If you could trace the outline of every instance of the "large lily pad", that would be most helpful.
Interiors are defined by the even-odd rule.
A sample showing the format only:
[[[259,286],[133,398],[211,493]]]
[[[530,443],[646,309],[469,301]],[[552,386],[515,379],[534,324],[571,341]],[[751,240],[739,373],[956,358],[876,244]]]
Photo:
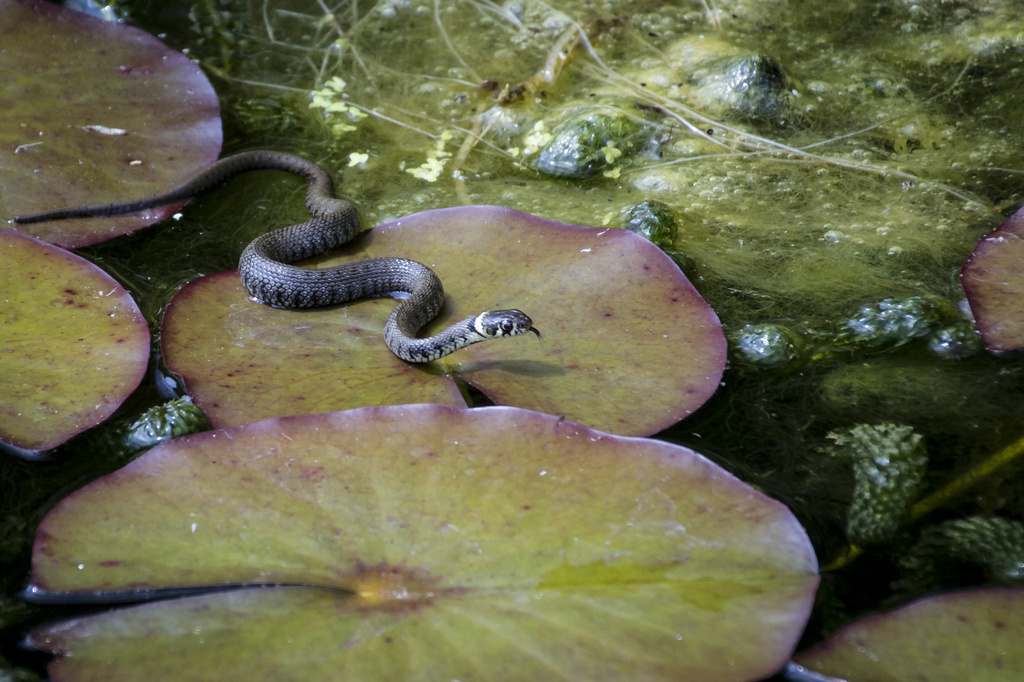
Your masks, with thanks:
[[[858,682],[903,682],[909,680],[927,680],[931,682],[962,682],[966,680],[1015,682],[1024,678],[1024,590],[1007,588],[988,588],[944,594],[926,598],[890,612],[871,617],[847,626],[820,645],[795,657],[799,663],[816,671]]]
[[[33,553],[32,594],[44,599],[189,586],[264,585],[111,611],[40,628],[28,637],[32,644],[60,655],[50,669],[54,681],[119,680],[453,680],[755,680],[781,667],[803,628],[817,583],[815,556],[803,530],[784,506],[758,493],[691,450],[657,441],[607,435],[556,417],[514,408],[455,409],[436,405],[408,405],[276,419],[172,440],[63,500],[40,524]]]
[[[28,450],[46,450],[105,420],[139,384],[147,368],[150,340],[149,329],[139,309],[123,287],[97,267],[75,255],[13,231],[0,228],[0,441]]]
[[[192,282],[170,303],[163,324],[163,347],[168,366],[184,378],[188,390],[216,426],[235,425],[273,416],[330,411],[360,406],[427,401],[463,405],[451,376],[458,375],[496,402],[562,415],[597,428],[628,435],[646,435],[667,427],[697,409],[717,388],[725,363],[726,343],[717,317],[671,260],[648,241],[625,230],[588,228],[549,221],[502,207],[474,206],[421,212],[363,233],[340,253],[319,264],[329,266],[368,257],[401,256],[432,266],[444,283],[448,298],[441,316],[427,332],[488,309],[519,308],[530,314],[543,336],[542,342],[531,336],[474,345],[426,367],[408,365],[392,355],[383,344],[382,328],[394,302],[389,299],[368,300],[331,309],[296,311],[270,309],[247,298],[235,273],[222,273]]]
[[[0,73],[4,74],[0,115],[0,146],[6,150],[0,169],[0,215],[4,218],[66,207],[118,201],[152,195],[170,188],[218,158],[222,138],[218,104],[214,91],[198,66],[183,54],[169,49],[152,36],[126,25],[103,21],[39,0],[0,0]],[[15,226],[19,231],[68,248],[96,243],[144,227],[172,213],[180,204],[147,211],[145,215],[69,220]]]
[[[978,327],[987,348],[997,351],[1006,351],[1024,348],[1024,267],[1024,208],[1021,209],[981,240],[962,269],[961,282]]]

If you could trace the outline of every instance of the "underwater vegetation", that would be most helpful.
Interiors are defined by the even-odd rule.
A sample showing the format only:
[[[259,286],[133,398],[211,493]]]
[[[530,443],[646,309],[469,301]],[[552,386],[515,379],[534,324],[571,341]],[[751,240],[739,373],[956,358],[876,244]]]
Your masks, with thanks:
[[[558,177],[580,179],[592,177],[603,171],[612,169],[620,159],[626,161],[642,147],[651,133],[651,128],[647,128],[641,123],[617,110],[601,111],[588,106],[581,113],[568,115],[568,120],[553,132],[550,140],[537,154],[534,166],[539,172]]]
[[[124,440],[126,445],[136,448],[149,448],[161,442],[189,434],[209,430],[210,426],[205,414],[186,396],[148,409],[136,420],[129,425]]]
[[[850,543],[864,545],[889,539],[902,525],[911,506],[920,492],[928,460],[922,442],[922,437],[910,427],[891,424],[867,425],[861,424],[842,432],[827,434],[834,444],[830,452],[832,456],[845,458],[852,463],[855,482],[852,501],[848,513],[846,533]]]

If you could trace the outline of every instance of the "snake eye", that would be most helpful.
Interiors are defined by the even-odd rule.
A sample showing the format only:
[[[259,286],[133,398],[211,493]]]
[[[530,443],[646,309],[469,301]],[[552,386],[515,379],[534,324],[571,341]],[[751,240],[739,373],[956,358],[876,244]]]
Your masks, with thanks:
[[[500,324],[500,328],[503,333],[510,333],[514,329],[514,325],[511,321],[507,320],[502,320]]]

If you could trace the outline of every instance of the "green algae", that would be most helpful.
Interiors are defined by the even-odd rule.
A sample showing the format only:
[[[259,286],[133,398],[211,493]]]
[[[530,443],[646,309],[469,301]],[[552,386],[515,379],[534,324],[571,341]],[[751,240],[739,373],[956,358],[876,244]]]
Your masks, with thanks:
[[[328,15],[288,8],[261,16],[244,2],[235,2],[232,18],[247,10],[251,37],[223,31],[227,15],[219,14],[194,29],[203,39],[192,47],[222,68],[224,50],[249,57],[234,60],[227,74],[244,85],[222,84],[225,93],[247,92],[249,101],[292,92],[288,113],[268,107],[269,121],[293,119],[307,135],[286,140],[331,167],[370,225],[425,208],[465,203],[493,203],[580,224],[607,225],[641,197],[668,203],[705,230],[704,237],[685,244],[689,257],[707,266],[709,290],[730,289],[773,298],[786,311],[826,318],[838,301],[866,300],[907,293],[924,281],[939,290],[950,266],[962,256],[966,235],[976,236],[996,219],[986,203],[1006,200],[965,178],[993,179],[972,148],[985,126],[953,117],[967,83],[949,68],[947,50],[914,54],[878,35],[858,46],[845,40],[846,23],[831,26],[827,13],[788,9],[772,18],[770,36],[757,35],[765,10],[743,2],[729,8],[732,16],[713,37],[687,29],[707,21],[699,11],[617,2],[616,15],[629,19],[596,35],[592,43],[601,63],[576,50],[558,78],[511,107],[494,101],[494,91],[530,80],[573,24],[602,16],[598,7],[584,13],[570,4],[557,11],[539,3],[516,3],[500,9],[474,2],[379,4]],[[588,165],[590,179],[560,182],[535,173],[539,124],[549,146],[559,119],[574,111],[585,119],[613,103],[636,106],[656,131],[656,155]],[[700,84],[715,80],[766,81],[785,98],[791,122],[743,130],[741,120],[702,118]],[[335,103],[367,114],[338,133],[336,115],[306,108],[301,97],[339,78],[346,82]],[[820,41],[840,41],[848,53],[814,55],[805,32],[812,30]],[[893,19],[857,9],[857,18],[880,33]],[[918,27],[947,34],[955,20],[942,15]],[[246,105],[247,128],[261,130],[257,105]],[[284,45],[307,37],[290,62]],[[926,95],[945,85],[942,101]],[[600,174],[620,166],[617,178]],[[901,61],[918,59],[916,70]],[[1013,166],[1004,155],[997,163]]]
[[[975,410],[997,410],[983,378],[970,370],[953,365],[937,364],[886,358],[848,363],[834,369],[821,377],[820,394],[823,408],[846,416],[871,415],[872,419],[889,417],[921,421],[964,418]]]

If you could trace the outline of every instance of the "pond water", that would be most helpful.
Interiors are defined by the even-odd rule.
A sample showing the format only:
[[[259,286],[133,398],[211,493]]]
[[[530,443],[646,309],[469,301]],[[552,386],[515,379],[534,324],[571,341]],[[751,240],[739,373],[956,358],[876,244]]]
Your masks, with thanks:
[[[669,249],[735,340],[751,325],[770,325],[792,343],[792,361],[777,365],[735,352],[717,395],[696,414],[655,437],[691,446],[792,509],[806,527],[826,573],[808,637],[813,639],[861,613],[938,588],[1012,580],[1010,576],[954,553],[942,524],[975,516],[1024,521],[1019,462],[1012,461],[906,520],[903,513],[1022,437],[1021,358],[984,353],[973,336],[957,274],[980,237],[1010,215],[1024,198],[1024,90],[1024,12],[1005,3],[979,1],[830,2],[583,2],[382,0],[378,2],[128,2],[140,25],[201,60],[222,99],[227,153],[265,147],[297,152],[324,164],[370,226],[427,208],[494,203],[571,224],[622,227],[639,203],[654,202],[675,225]],[[152,321],[183,281],[234,266],[243,245],[261,232],[302,218],[302,187],[291,179],[251,175],[194,201],[181,220],[82,252],[126,282]],[[9,599],[22,585],[34,524],[53,498],[121,465],[112,427],[102,427],[57,453],[54,463],[1,462],[3,564],[14,566],[4,585]],[[850,461],[829,455],[830,436],[860,424],[904,425],[921,435],[928,470],[903,500],[859,487]],[[591,149],[575,153],[577,178],[540,173],[535,166],[559,135],[597,117],[612,122]],[[884,537],[852,555],[847,530],[849,506],[893,522]],[[149,383],[123,409],[128,421],[162,398]]]

